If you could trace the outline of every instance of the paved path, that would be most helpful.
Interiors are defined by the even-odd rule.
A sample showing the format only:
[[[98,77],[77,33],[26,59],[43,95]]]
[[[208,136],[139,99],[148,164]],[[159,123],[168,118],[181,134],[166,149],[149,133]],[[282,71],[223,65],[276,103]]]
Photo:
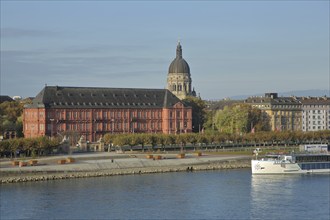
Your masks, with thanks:
[[[69,155],[46,157],[38,159],[38,166],[17,167],[12,166],[8,160],[2,160],[0,163],[0,172],[47,172],[54,171],[54,172],[87,171],[133,168],[142,167],[160,167],[183,166],[214,163],[224,161],[251,158],[248,156],[241,156],[209,155],[205,155],[198,157],[191,153],[186,153],[186,158],[180,159],[176,158],[176,154],[170,153],[166,154],[162,153],[155,153],[152,155],[161,155],[164,159],[159,160],[147,159],[145,154],[131,154],[127,153],[123,154],[119,154],[111,152],[92,153],[76,154],[69,156],[76,159],[75,163],[61,164],[57,164],[57,160],[67,158]]]

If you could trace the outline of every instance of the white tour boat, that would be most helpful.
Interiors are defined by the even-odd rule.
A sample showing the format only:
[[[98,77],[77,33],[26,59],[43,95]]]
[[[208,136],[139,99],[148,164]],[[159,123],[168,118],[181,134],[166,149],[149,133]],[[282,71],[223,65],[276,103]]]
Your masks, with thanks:
[[[293,155],[295,154],[289,155],[272,155],[259,159],[251,160],[251,164],[252,174],[294,174],[317,173],[326,173],[330,174],[330,156],[329,152],[324,154],[299,154]],[[258,154],[255,150],[256,158]]]

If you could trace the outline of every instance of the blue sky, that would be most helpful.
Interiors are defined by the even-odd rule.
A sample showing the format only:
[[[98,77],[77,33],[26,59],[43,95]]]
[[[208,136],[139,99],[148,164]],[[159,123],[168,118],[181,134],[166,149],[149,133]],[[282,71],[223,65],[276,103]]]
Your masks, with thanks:
[[[165,88],[168,68],[175,56],[176,46],[179,38],[183,49],[183,56],[190,66],[193,83],[196,91],[205,99],[218,99],[238,95],[313,89],[329,89],[329,1],[166,1],[155,2],[147,1],[1,1],[1,95],[19,95],[23,97],[34,96],[46,85],[139,88]]]

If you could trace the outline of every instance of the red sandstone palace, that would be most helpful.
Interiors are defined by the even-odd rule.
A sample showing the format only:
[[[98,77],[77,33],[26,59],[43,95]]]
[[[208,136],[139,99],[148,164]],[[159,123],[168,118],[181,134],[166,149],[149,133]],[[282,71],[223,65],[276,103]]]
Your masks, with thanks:
[[[31,105],[26,105],[24,109],[23,126],[24,137],[52,136],[56,136],[72,130],[79,135],[84,135],[88,141],[94,142],[100,139],[105,133],[158,133],[175,134],[188,132],[192,132],[192,111],[191,107],[187,106],[167,89],[139,89],[107,88],[72,87],[46,86],[36,97]]]

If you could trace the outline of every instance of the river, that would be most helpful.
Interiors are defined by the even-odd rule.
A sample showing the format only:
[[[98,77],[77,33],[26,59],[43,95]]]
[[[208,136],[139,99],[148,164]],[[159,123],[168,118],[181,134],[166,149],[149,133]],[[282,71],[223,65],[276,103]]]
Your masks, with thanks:
[[[53,181],[4,184],[0,186],[1,199],[0,208],[0,219],[133,219],[329,219],[330,175],[274,175],[252,176],[249,169],[170,173],[101,177],[92,178],[59,180]]]

